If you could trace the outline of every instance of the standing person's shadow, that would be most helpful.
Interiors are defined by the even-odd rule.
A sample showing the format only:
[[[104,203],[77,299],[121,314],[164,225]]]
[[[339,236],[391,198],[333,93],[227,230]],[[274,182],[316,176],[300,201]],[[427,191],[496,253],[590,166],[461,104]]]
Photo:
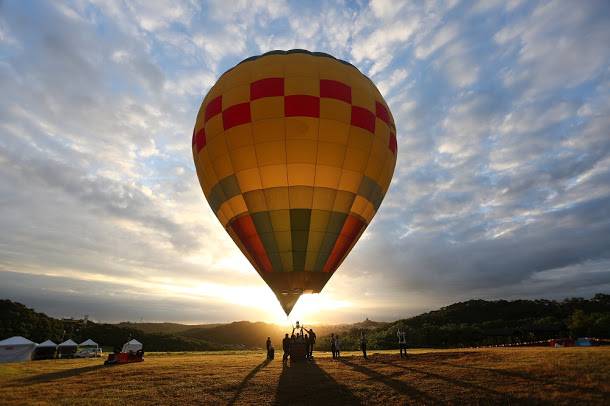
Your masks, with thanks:
[[[335,405],[340,404],[359,405],[363,403],[352,392],[348,387],[339,383],[328,374],[313,361],[305,361],[293,363],[285,363],[280,376],[276,393],[274,405],[325,404],[331,404]]]
[[[371,379],[380,383],[397,392],[407,396],[413,401],[420,403],[434,403],[439,402],[433,396],[414,387],[402,381],[395,379],[390,376],[382,374],[379,372],[370,368],[357,364],[353,362],[353,357],[349,357],[350,359],[344,357],[338,360],[355,371],[363,374],[367,376]]]
[[[272,360],[266,359],[249,372],[248,374],[242,381],[237,388],[235,393],[231,399],[228,404],[233,405],[237,401],[244,389],[248,384],[251,379],[263,368],[269,364]]]

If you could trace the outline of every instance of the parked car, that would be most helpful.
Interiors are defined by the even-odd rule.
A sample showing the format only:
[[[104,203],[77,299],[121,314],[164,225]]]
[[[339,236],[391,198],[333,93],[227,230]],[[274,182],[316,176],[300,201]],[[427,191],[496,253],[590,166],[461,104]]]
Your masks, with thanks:
[[[102,357],[102,352],[101,348],[83,348],[76,352],[74,355],[75,358],[89,358]]]

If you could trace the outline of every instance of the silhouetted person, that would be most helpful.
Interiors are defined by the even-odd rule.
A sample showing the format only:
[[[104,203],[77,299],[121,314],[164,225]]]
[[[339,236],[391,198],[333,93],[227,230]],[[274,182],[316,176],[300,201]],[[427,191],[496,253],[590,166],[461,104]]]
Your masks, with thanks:
[[[367,352],[366,354],[367,346],[367,341],[366,334],[364,330],[361,331],[360,344],[363,355],[364,358],[367,359]]]
[[[334,334],[335,333],[331,333],[330,342],[331,346],[332,358],[336,358],[336,344]]]
[[[336,358],[339,358],[340,356],[340,342],[339,337],[337,334],[335,337],[335,348]]]
[[[304,334],[305,351],[305,358],[308,359],[309,359],[309,353],[310,341],[310,336],[309,338],[308,334]]]
[[[290,350],[290,338],[288,334],[289,333],[286,333],[284,339],[282,340],[283,356],[283,362],[286,362],[289,356]]]
[[[309,334],[309,345],[308,354],[309,358],[312,358],[313,356],[313,352],[314,346],[316,339],[316,335],[313,329],[308,329],[310,330],[305,329]]]
[[[271,342],[271,341],[270,337],[268,337],[266,342],[267,354],[267,359],[272,360],[274,359],[274,348]]]
[[[397,334],[400,352],[400,357],[402,358],[406,358],[407,356],[406,341],[406,332],[399,329],[398,328]]]

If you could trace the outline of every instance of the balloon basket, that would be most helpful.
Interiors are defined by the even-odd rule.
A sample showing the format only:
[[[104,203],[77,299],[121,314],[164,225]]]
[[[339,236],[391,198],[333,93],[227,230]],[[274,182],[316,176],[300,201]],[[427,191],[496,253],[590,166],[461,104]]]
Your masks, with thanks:
[[[305,361],[307,358],[307,347],[305,343],[296,342],[291,344],[290,349],[290,356],[291,362],[296,362]]]

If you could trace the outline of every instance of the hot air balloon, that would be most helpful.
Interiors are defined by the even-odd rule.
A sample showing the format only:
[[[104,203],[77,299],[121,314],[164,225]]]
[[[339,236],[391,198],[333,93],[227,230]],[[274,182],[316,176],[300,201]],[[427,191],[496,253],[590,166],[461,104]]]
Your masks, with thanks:
[[[319,293],[351,250],[379,208],[390,183],[395,167],[397,151],[396,130],[392,115],[384,99],[372,81],[352,65],[327,54],[302,50],[270,52],[246,59],[223,74],[205,96],[197,117],[192,140],[193,155],[199,181],[207,201],[225,229],[277,297],[287,316],[303,293]]]

